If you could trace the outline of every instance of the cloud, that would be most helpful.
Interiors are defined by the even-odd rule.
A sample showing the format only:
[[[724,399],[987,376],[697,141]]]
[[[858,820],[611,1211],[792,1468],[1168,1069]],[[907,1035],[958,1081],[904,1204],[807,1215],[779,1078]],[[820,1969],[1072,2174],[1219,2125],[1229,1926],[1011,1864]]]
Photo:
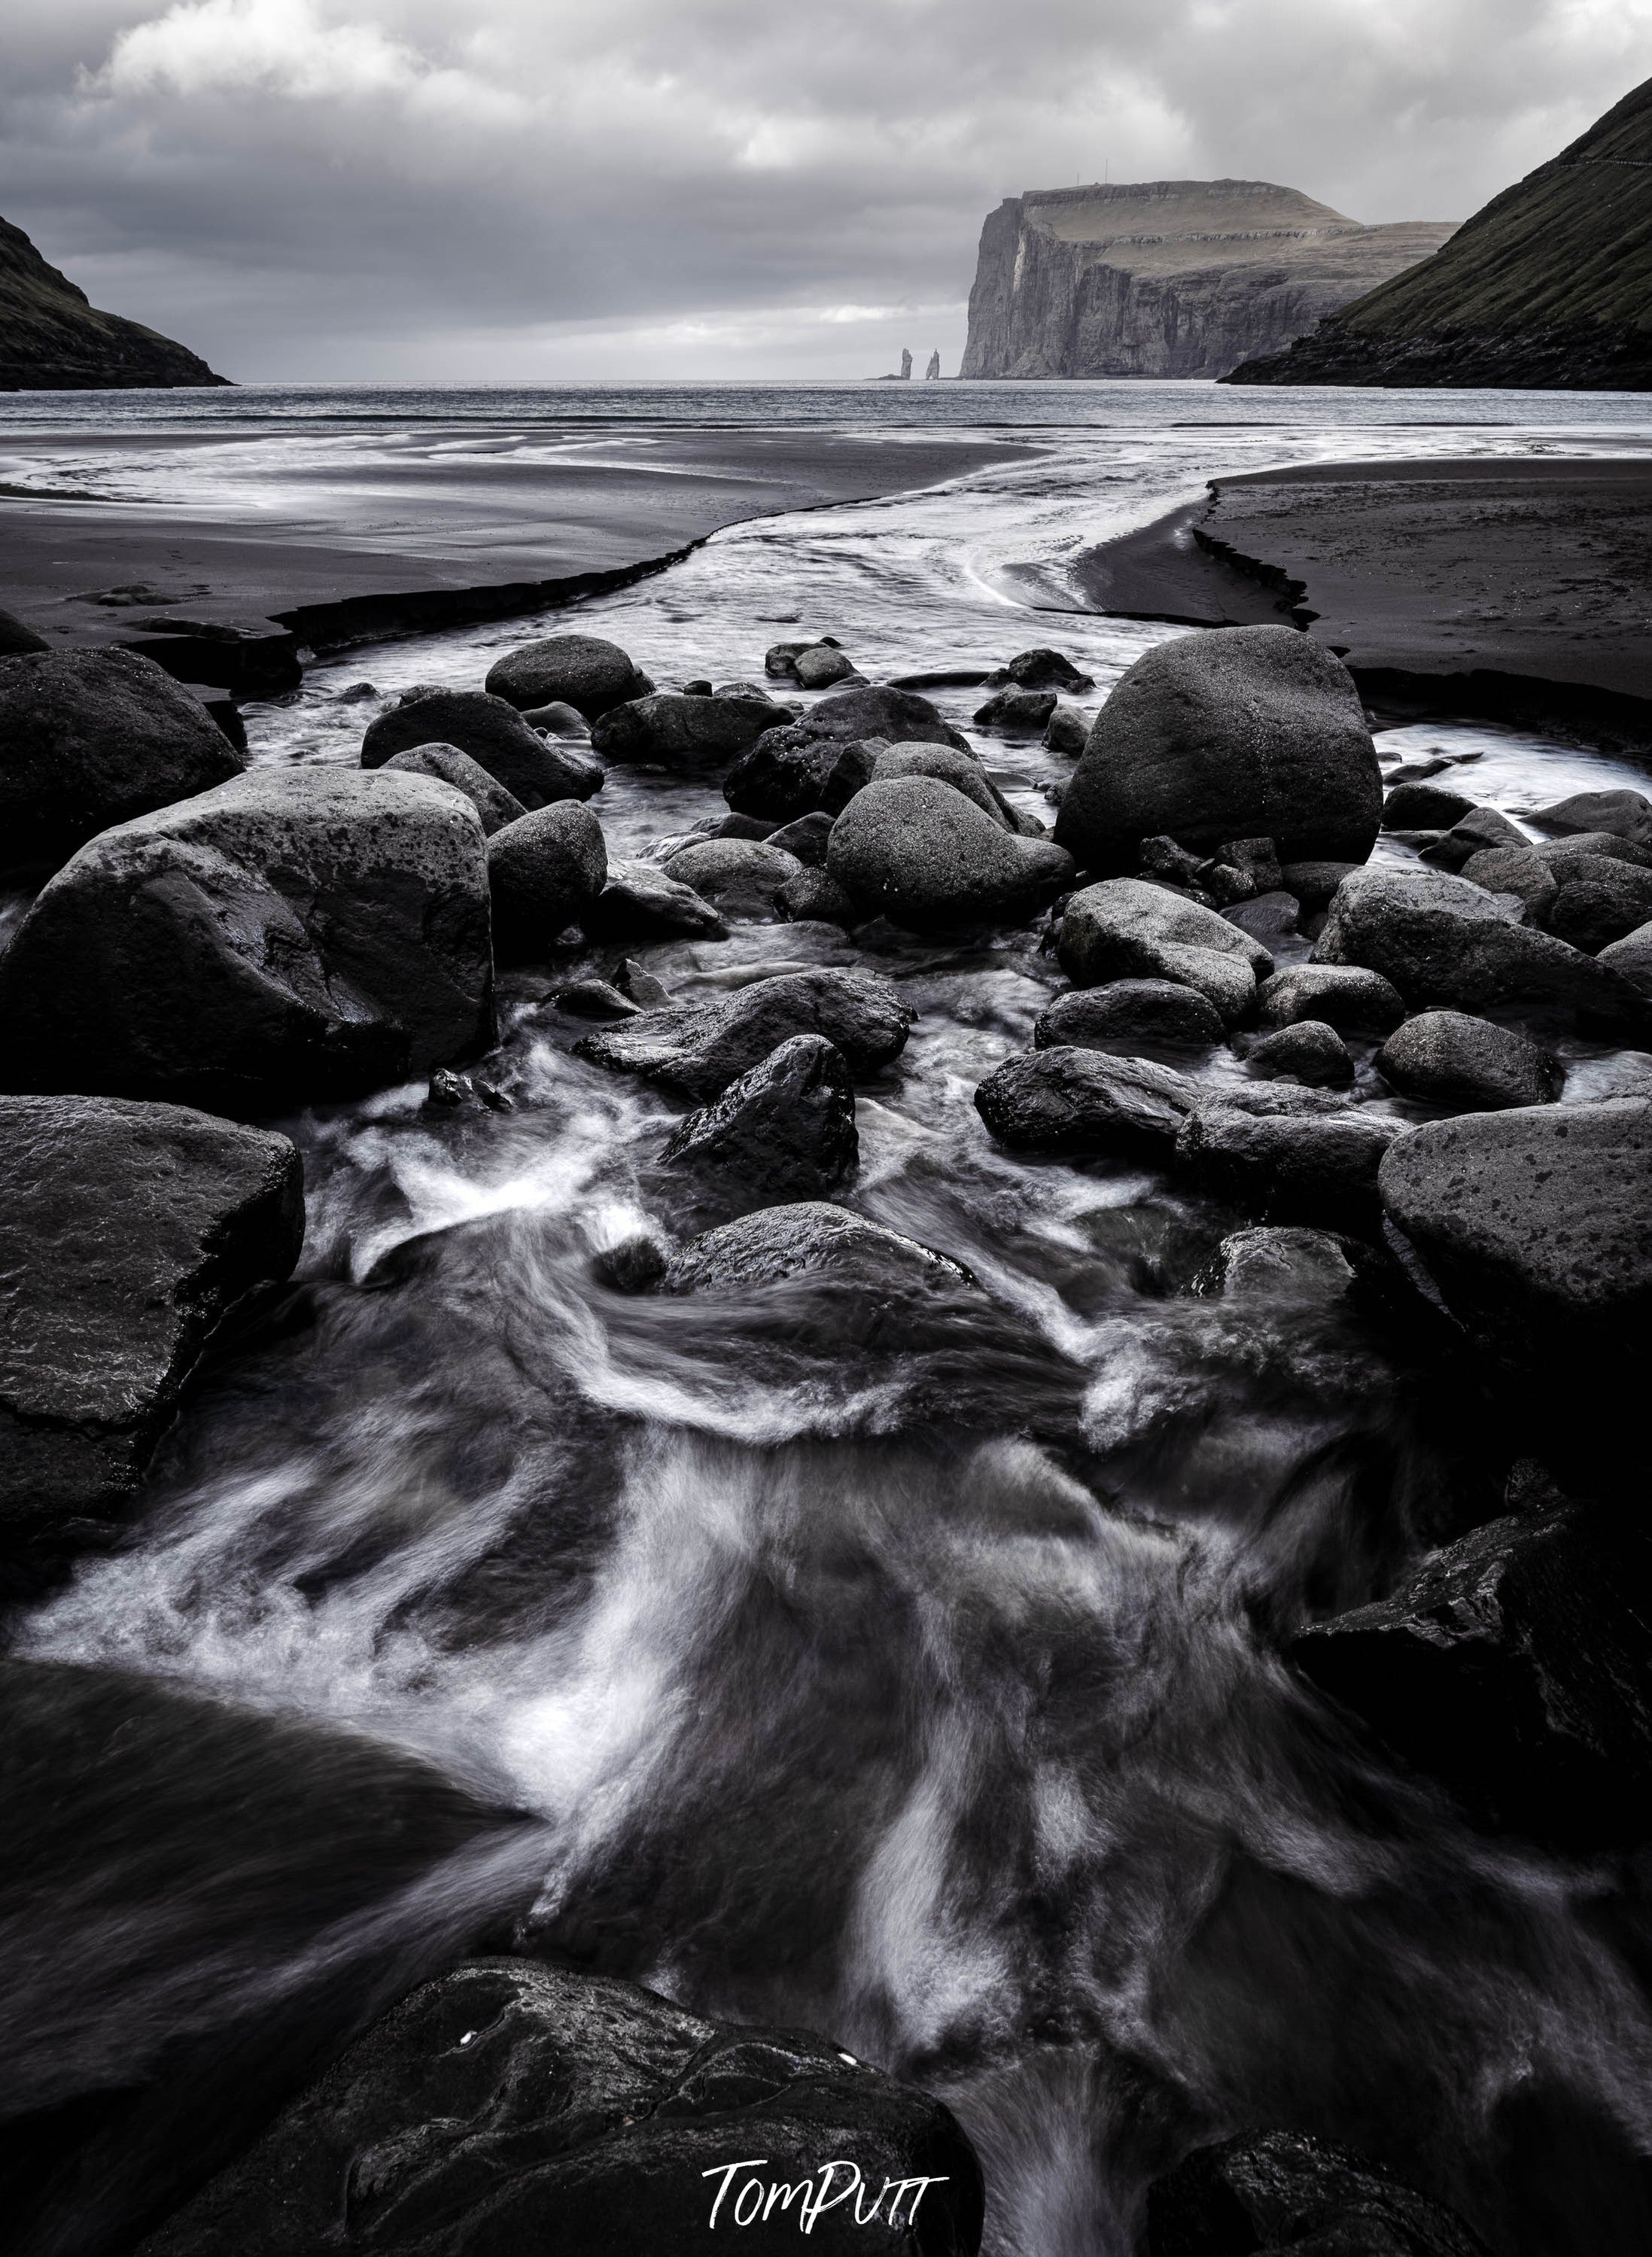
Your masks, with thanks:
[[[869,373],[892,364],[903,342],[955,363],[981,220],[1004,195],[1080,178],[1252,177],[1285,181],[1364,220],[1461,217],[1562,145],[1648,72],[1651,0],[17,0],[0,100],[0,206],[101,301],[172,331],[240,376],[429,380],[609,373]]]

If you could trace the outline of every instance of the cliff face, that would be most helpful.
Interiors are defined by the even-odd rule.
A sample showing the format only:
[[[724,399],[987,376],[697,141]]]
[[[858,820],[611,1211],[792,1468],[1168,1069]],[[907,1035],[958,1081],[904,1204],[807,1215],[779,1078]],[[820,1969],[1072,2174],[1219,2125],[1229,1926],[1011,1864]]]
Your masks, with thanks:
[[[82,292],[47,264],[24,231],[0,219],[0,390],[206,386],[229,383],[187,349],[136,322],[93,308]]]
[[[1425,258],[1452,233],[1450,223],[1417,223],[1366,228],[1291,189],[1258,182],[1223,180],[1108,186],[1031,193],[1008,200],[985,221],[969,306],[968,339],[961,372],[964,377],[1217,377],[1252,355],[1275,350],[1378,282]]]
[[[1285,352],[1241,365],[1228,380],[1241,383],[1652,390],[1652,81],[1632,92],[1562,153],[1492,200],[1431,258],[1346,308]]]

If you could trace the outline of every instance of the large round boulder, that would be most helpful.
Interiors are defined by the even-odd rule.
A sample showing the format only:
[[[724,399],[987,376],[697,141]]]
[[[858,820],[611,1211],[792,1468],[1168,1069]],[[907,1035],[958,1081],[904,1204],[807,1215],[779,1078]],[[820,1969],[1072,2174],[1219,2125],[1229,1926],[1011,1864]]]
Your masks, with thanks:
[[[1379,1070],[1405,1097],[1454,1112],[1507,1109],[1552,1102],[1558,1097],[1563,1078],[1556,1059],[1518,1030],[1470,1015],[1439,1008],[1414,1015],[1389,1037],[1374,1060]]]
[[[96,833],[219,785],[241,772],[244,763],[201,704],[149,658],[122,649],[97,651],[26,652],[0,658],[0,868],[54,868]]]
[[[802,875],[804,867],[796,856],[760,840],[733,837],[701,839],[676,852],[663,866],[669,877],[689,887],[726,915],[765,922],[776,918],[777,896],[789,881]]]
[[[495,958],[500,962],[530,960],[543,957],[564,927],[580,918],[601,895],[607,878],[607,857],[601,827],[589,808],[571,800],[526,813],[493,835],[487,851]]]
[[[523,711],[555,704],[571,704],[589,722],[618,705],[648,694],[653,687],[621,647],[594,635],[571,633],[545,638],[519,648],[496,662],[486,676],[485,690]]]
[[[0,1055],[13,1089],[166,1098],[232,1113],[273,1114],[309,1100],[344,1097],[416,1076],[478,1049],[492,1031],[487,847],[475,808],[455,788],[426,777],[311,768],[259,771],[97,836],[39,894],[0,963]]]
[[[1356,686],[1338,658],[1308,637],[1287,627],[1255,626],[1187,636],[1151,650],[1124,674],[1098,716],[1061,803],[1055,837],[1085,866],[1102,872],[1132,869],[1141,840],[1165,834],[1207,854],[1229,839],[1271,837],[1281,860],[1366,860],[1376,840],[1382,806],[1381,775]]]
[[[890,686],[864,686],[841,690],[820,700],[799,718],[797,725],[813,738],[846,743],[861,740],[881,740],[889,744],[920,742],[950,745],[968,754],[970,749],[967,738],[945,720],[936,707],[921,695]]]
[[[1208,998],[1190,987],[1164,979],[1121,979],[1094,988],[1072,990],[1056,997],[1034,1022],[1034,1046],[1128,1051],[1143,1044],[1209,1048],[1223,1041],[1223,1017]]]
[[[1058,944],[1060,966],[1076,986],[1089,987],[1120,978],[1154,978],[1181,982],[1207,997],[1228,1024],[1238,1021],[1255,1002],[1258,981],[1273,972],[1273,957],[1263,945],[1213,909],[1148,881],[1124,878],[1101,881],[1072,895],[1063,914]]]
[[[1004,1062],[974,1093],[976,1108],[995,1139],[1012,1149],[1061,1154],[1152,1150],[1166,1154],[1199,1099],[1196,1086],[1165,1065],[1076,1047],[1043,1048]]]
[[[723,762],[743,754],[761,736],[785,721],[785,711],[757,690],[740,694],[712,697],[678,692],[656,692],[609,709],[592,725],[592,746],[604,761],[675,768]]]
[[[360,765],[366,769],[383,766],[395,754],[425,744],[451,745],[471,757],[529,810],[563,800],[587,798],[600,788],[604,777],[600,766],[572,745],[547,742],[504,699],[479,692],[417,684],[368,726],[361,748]]]
[[[852,799],[833,826],[827,849],[826,871],[866,915],[883,914],[896,924],[919,930],[968,923],[1025,921],[1054,898],[1073,876],[1072,859],[1053,842],[1015,836],[947,782],[929,775],[908,775],[870,783]]]

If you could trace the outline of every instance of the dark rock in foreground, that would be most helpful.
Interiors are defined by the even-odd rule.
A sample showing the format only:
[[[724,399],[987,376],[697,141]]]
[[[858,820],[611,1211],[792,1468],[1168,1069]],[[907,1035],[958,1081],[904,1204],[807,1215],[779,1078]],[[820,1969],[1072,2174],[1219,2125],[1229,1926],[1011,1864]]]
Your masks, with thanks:
[[[1044,1048],[1008,1060],[980,1084],[974,1095],[976,1108],[994,1138],[1012,1149],[1057,1153],[1157,1150],[1165,1156],[1199,1098],[1196,1086],[1165,1065],[1076,1047]]]
[[[131,1494],[207,1337],[224,1311],[258,1284],[285,1279],[297,1258],[303,1233],[302,1172],[289,1139],[176,1107],[75,1097],[0,1097],[0,1276],[6,1279],[0,1360],[0,1539],[61,1532],[76,1520],[110,1514]]]
[[[1249,1071],[1261,1076],[1289,1078],[1309,1086],[1350,1088],[1355,1079],[1354,1063],[1338,1032],[1326,1022],[1301,1018],[1265,1036],[1252,1044],[1245,1055]]]
[[[1222,1241],[1216,1258],[1199,1281],[1202,1289],[1231,1299],[1329,1302],[1343,1299],[1355,1283],[1356,1272],[1349,1242],[1332,1233],[1301,1228],[1259,1226],[1231,1234]]]
[[[684,1089],[703,1101],[715,1097],[784,1042],[800,1035],[821,1036],[841,1053],[856,1078],[875,1072],[897,1057],[907,1041],[911,1015],[895,984],[878,974],[855,970],[819,969],[764,979],[729,997],[668,1006],[649,1011],[619,1029],[583,1039],[577,1052],[605,1066]]]
[[[541,960],[566,926],[580,918],[603,894],[608,869],[605,839],[597,818],[585,805],[570,800],[527,813],[493,835],[487,851],[495,959],[500,962]]]
[[[785,720],[785,712],[755,690],[748,695],[703,697],[675,692],[656,692],[609,709],[592,725],[592,747],[603,761],[631,764],[652,764],[671,768],[727,761],[746,751],[760,736]]]
[[[599,636],[565,634],[545,638],[508,654],[493,665],[485,679],[485,690],[526,711],[560,703],[571,705],[590,723],[615,706],[647,695],[653,686],[620,647]]]
[[[149,659],[131,651],[114,650],[23,653],[0,660],[0,868],[57,867],[96,833],[210,789],[241,773],[244,764],[202,706]]]
[[[853,1171],[859,1156],[853,1088],[847,1064],[834,1045],[819,1036],[805,1035],[787,1040],[677,1129],[662,1152],[663,1163],[692,1178],[702,1209],[731,1219],[753,1209],[823,1198],[840,1186]]]
[[[918,694],[890,687],[868,686],[840,690],[821,700],[802,716],[795,725],[816,739],[845,744],[859,740],[880,740],[890,744],[925,742],[951,745],[967,754],[971,752],[967,739],[943,718],[936,706]]]
[[[826,871],[866,915],[882,914],[897,924],[919,930],[974,923],[1024,922],[1052,900],[1074,874],[1070,856],[1047,840],[1021,839],[947,781],[911,774],[870,783],[851,799],[833,826],[827,849]]]
[[[1206,996],[1194,988],[1166,979],[1119,979],[1096,987],[1074,990],[1056,997],[1034,1022],[1033,1039],[1037,1048],[1064,1046],[1124,1051],[1143,1044],[1209,1048],[1222,1042],[1225,1032],[1222,1015]]]
[[[622,858],[608,861],[606,884],[599,897],[584,910],[580,922],[592,940],[637,942],[677,937],[727,937],[727,927],[715,908],[689,887],[674,880],[656,865]]]
[[[1192,1113],[1177,1136],[1176,1162],[1200,1187],[1245,1206],[1264,1220],[1369,1232],[1380,1220],[1378,1172],[1390,1144],[1402,1134],[1401,1123],[1351,1109],[1327,1114],[1296,1113],[1261,1114],[1218,1100]]]
[[[933,2257],[972,2257],[978,2246],[983,2198],[979,2168],[963,2133],[945,2106],[809,2034],[710,2022],[649,1992],[611,1978],[511,1959],[467,1963],[416,1991],[360,2040],[255,2146],[144,2245],[144,2257],[316,2257],[367,2247],[392,2257],[518,2257],[530,2248],[592,2257],[665,2257],[705,2248],[709,2231],[734,2230],[741,2246],[771,2252],[799,2243],[805,2198],[813,2203],[805,2245],[830,2253],[863,2252],[869,2242]],[[862,2181],[862,2218],[890,2182],[909,2181],[896,2232],[856,2223],[849,2167],[822,2183],[831,2157],[852,2158]]]
[[[1399,1025],[1405,1015],[1405,1004],[1397,989],[1380,974],[1362,967],[1312,964],[1289,966],[1264,980],[1258,996],[1259,1016],[1264,1026],[1282,1027],[1307,1020],[1317,1021],[1344,1031],[1386,1030]]]
[[[1488,2257],[1485,2246],[1453,2211],[1396,2180],[1368,2157],[1298,2132],[1255,2131],[1195,2152],[1148,2190],[1146,2257],[1253,2257],[1253,2253],[1300,2251],[1302,2257]]]
[[[1490,1522],[1428,1559],[1393,1595],[1303,1631],[1289,1648],[1296,1665],[1412,1769],[1440,1781],[1480,1823],[1575,1850],[1645,1841],[1652,1829],[1652,1555],[1643,1533],[1592,1508],[1556,1503]]]
[[[506,700],[483,693],[422,684],[405,691],[399,702],[368,725],[359,759],[363,768],[380,768],[395,754],[433,743],[451,745],[471,756],[529,810],[566,799],[585,799],[602,787],[602,768],[574,746],[544,740]]]
[[[1505,1109],[1546,1104],[1558,1098],[1563,1077],[1555,1059],[1519,1031],[1457,1012],[1439,1010],[1417,1014],[1391,1036],[1377,1055],[1374,1064],[1395,1088],[1412,1100],[1460,1112]]]
[[[1282,863],[1334,859],[1363,863],[1375,842],[1382,803],[1381,775],[1353,679],[1336,656],[1291,628],[1258,626],[1186,638],[1155,647],[1128,670],[1103,706],[1062,800],[1055,836],[1082,866],[1106,872],[1131,869],[1141,840],[1163,834],[1209,854],[1224,840],[1270,838]]]
[[[819,1277],[854,1285],[870,1293],[952,1291],[974,1285],[969,1271],[947,1256],[841,1207],[815,1201],[762,1209],[706,1233],[686,1245],[669,1263],[663,1282],[670,1291],[734,1291],[802,1277]]]
[[[313,768],[262,771],[103,834],[83,847],[39,894],[0,964],[0,1058],[13,1088],[152,1097],[255,1116],[418,1077],[479,1048],[492,1031],[487,849],[475,808],[451,787],[424,777]]]

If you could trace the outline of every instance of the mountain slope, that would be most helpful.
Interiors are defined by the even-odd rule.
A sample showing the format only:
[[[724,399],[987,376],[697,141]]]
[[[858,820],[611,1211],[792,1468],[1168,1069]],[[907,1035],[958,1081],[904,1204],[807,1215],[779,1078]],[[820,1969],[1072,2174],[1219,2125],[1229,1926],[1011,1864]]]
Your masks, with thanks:
[[[1294,190],[1263,182],[1223,180],[1092,186],[1010,197],[983,224],[961,376],[969,377],[1210,377],[1249,357],[1279,348],[1377,282],[1428,256],[1451,231],[1449,224],[1422,223],[1369,229]]]
[[[24,231],[0,218],[0,391],[220,386],[229,383],[187,349],[134,322],[93,308],[82,292],[46,263]]]
[[[1287,350],[1237,369],[1228,381],[1237,383],[1652,389],[1652,83],[1651,80],[1625,97],[1565,151],[1496,197],[1429,259],[1341,310]]]

